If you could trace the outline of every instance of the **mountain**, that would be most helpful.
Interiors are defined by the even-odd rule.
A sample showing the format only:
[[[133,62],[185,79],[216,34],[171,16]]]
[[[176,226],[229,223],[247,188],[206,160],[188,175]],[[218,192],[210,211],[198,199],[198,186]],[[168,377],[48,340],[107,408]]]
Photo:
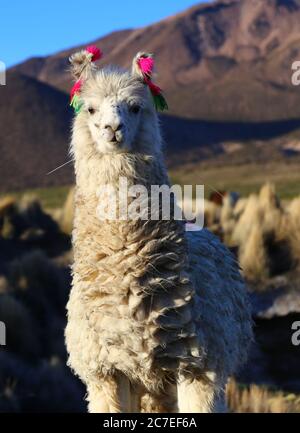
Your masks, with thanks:
[[[68,154],[68,146],[71,115],[71,111],[68,106],[68,97],[60,91],[46,84],[29,77],[13,72],[9,72],[7,78],[7,85],[0,88],[0,120],[1,124],[0,133],[0,170],[1,176],[0,191],[55,185],[70,184],[73,179],[73,171],[71,165],[48,176],[47,173],[70,158]]]
[[[132,58],[137,51],[144,50],[154,52],[157,60],[158,82],[164,89],[170,105],[170,114],[181,117],[219,121],[263,121],[280,120],[300,117],[300,91],[291,84],[291,66],[293,62],[300,59],[300,0],[222,0],[214,2],[197,5],[182,13],[170,17],[152,25],[134,30],[117,31],[94,42],[106,53],[101,64],[116,63],[125,67],[129,66]],[[68,92],[72,83],[67,69],[69,55],[81,47],[77,47],[45,58],[34,58],[14,67],[13,69],[57,87]]]
[[[46,57],[37,57],[31,58],[24,62],[10,69],[11,70],[37,79],[40,81],[45,82],[61,90],[68,92],[72,85],[69,70],[69,64],[68,59],[71,54],[76,51],[86,47],[89,43],[72,49],[62,51],[54,55]],[[126,30],[122,31],[117,31],[102,38],[98,41],[91,42],[91,44],[101,45],[101,50],[107,53],[111,52],[115,46],[118,46],[131,32],[131,30]]]
[[[72,113],[68,106],[68,98],[65,93],[49,85],[27,76],[14,72],[9,72],[7,78],[7,85],[1,87],[0,110],[0,150],[1,154],[0,163],[1,180],[0,185],[0,191],[10,191],[31,188],[72,184],[73,180],[73,172],[72,163],[47,176],[47,173],[69,160],[68,151]],[[260,158],[268,159],[271,151],[274,158],[281,150],[281,145],[273,142],[277,136],[291,133],[300,128],[300,120],[295,120],[259,123],[242,123],[201,121],[179,118],[165,114],[161,119],[162,133],[166,144],[165,149],[169,165],[174,166],[187,162],[228,153],[232,162],[233,156],[230,151],[230,143],[260,140],[266,143],[263,150],[260,146],[259,152]],[[256,154],[255,145],[249,147],[248,152],[241,143],[235,158],[240,158],[239,152],[244,159],[246,154]]]

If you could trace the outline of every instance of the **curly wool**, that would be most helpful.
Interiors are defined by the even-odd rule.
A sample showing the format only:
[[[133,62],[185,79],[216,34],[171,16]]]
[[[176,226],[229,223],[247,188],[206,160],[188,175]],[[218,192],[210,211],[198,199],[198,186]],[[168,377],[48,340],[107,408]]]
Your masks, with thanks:
[[[244,286],[234,259],[225,247],[207,230],[185,234],[183,224],[177,221],[100,221],[97,216],[98,197],[94,194],[85,195],[79,187],[76,194],[75,208],[74,249],[73,288],[68,306],[69,321],[66,333],[70,358],[69,363],[86,383],[95,378],[112,374],[116,370],[121,371],[132,380],[141,383],[149,390],[159,391],[172,375],[182,372],[201,375],[204,371],[217,371],[226,377],[243,361],[251,332]],[[153,178],[155,162],[145,162],[138,160],[133,163],[132,174],[140,169],[140,175],[147,173],[146,185],[156,184],[158,179]],[[121,167],[125,170],[130,166],[131,158],[119,154]]]

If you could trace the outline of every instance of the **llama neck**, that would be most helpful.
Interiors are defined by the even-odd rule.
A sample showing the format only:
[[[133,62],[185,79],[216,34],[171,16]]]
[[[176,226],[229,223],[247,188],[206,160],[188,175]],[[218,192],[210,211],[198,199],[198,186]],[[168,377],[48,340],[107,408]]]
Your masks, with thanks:
[[[186,259],[186,249],[183,222],[172,218],[165,220],[161,218],[155,219],[148,217],[135,219],[118,217],[112,220],[99,217],[99,207],[105,206],[112,201],[111,194],[100,193],[101,185],[111,185],[118,189],[120,176],[127,178],[128,186],[135,185],[142,185],[146,187],[147,191],[151,190],[151,185],[168,185],[169,181],[161,153],[151,155],[134,153],[103,155],[88,152],[88,148],[85,144],[85,150],[79,159],[76,153],[76,183],[74,233],[73,237],[75,264],[74,270],[85,279],[91,275],[91,266],[95,271],[95,275],[103,275],[107,270],[107,262],[120,254],[124,258],[117,264],[113,265],[121,268],[116,286],[120,287],[120,292],[126,291],[120,281],[132,281],[131,277],[135,279],[137,290],[140,286],[139,279],[143,279],[148,272],[148,268],[144,266],[138,271],[141,259],[140,248],[145,253],[145,262],[149,262],[152,270],[157,268],[152,262],[152,254],[155,258],[159,248],[164,248],[165,243],[161,243],[159,239],[166,238],[168,246],[176,252],[176,264],[173,257],[163,259],[168,262],[174,273],[179,275],[185,267]],[[107,290],[110,294],[111,289],[106,287],[101,283],[102,290]],[[93,290],[99,290],[98,286],[93,283]],[[117,198],[116,208],[120,203],[118,196]],[[146,200],[152,200],[150,193]],[[87,262],[86,255],[89,251],[89,259]],[[138,248],[139,254],[134,248]]]
[[[75,164],[76,178],[76,185],[81,194],[88,195],[95,195],[99,189],[104,185],[111,185],[117,188],[121,177],[126,178],[129,186],[138,184],[144,185],[148,188],[152,185],[156,185],[169,184],[169,180],[162,156],[160,152],[153,155],[138,153],[126,153],[106,154],[102,155],[95,152],[84,152],[80,157],[76,156]]]

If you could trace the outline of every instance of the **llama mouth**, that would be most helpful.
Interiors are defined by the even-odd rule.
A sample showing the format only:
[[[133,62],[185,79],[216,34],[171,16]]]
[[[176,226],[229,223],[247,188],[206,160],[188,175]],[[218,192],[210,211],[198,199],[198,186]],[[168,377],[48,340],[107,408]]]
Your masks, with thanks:
[[[123,139],[119,139],[116,137],[113,138],[113,139],[109,141],[110,144],[117,145],[121,145],[123,143]]]
[[[122,142],[120,142],[117,140],[112,140],[108,143],[111,145],[116,147],[121,145]]]

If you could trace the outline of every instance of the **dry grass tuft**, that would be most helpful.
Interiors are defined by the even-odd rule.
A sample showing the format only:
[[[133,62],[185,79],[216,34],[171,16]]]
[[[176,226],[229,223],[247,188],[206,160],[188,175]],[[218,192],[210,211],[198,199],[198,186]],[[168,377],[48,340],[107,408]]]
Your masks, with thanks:
[[[0,236],[4,238],[8,238],[12,237],[14,233],[14,229],[11,223],[10,218],[13,213],[14,213],[16,206],[16,200],[14,197],[10,196],[5,196],[0,198]]]
[[[264,242],[264,235],[262,227],[258,222],[256,222],[252,227],[248,238],[244,245],[241,246],[239,250],[239,262],[243,272],[244,276],[249,280],[261,280],[269,277],[268,266],[268,258]]]
[[[300,265],[300,197],[293,199],[287,208],[287,214],[288,214],[286,223],[284,227],[287,232],[287,236],[289,240],[292,256],[296,264]]]
[[[227,386],[226,393],[228,406],[230,411],[236,413],[300,413],[300,395],[290,394],[285,394],[279,391],[275,392],[269,390],[265,387],[256,385],[250,385],[250,387],[240,387],[234,380],[230,380]]]
[[[252,194],[247,200],[242,202],[240,206],[238,201],[233,213],[236,222],[229,240],[225,237],[225,240],[228,245],[238,247],[238,255],[241,267],[246,278],[253,281],[259,281],[292,270],[300,260],[300,200],[296,199],[289,207],[284,206],[280,201],[276,193],[274,185],[268,183],[263,185],[258,195]]]
[[[5,196],[0,198],[0,218],[2,217],[13,209],[16,204],[16,199],[12,196]]]
[[[260,223],[262,219],[262,212],[259,206],[259,201],[257,195],[252,194],[248,199],[244,207],[244,210],[241,215],[234,229],[232,236],[232,243],[238,246],[245,244],[250,234],[254,222]]]
[[[276,190],[274,184],[268,182],[261,187],[259,194],[259,199],[260,205],[264,210],[272,209],[280,207],[279,199],[278,198],[276,194]]]

